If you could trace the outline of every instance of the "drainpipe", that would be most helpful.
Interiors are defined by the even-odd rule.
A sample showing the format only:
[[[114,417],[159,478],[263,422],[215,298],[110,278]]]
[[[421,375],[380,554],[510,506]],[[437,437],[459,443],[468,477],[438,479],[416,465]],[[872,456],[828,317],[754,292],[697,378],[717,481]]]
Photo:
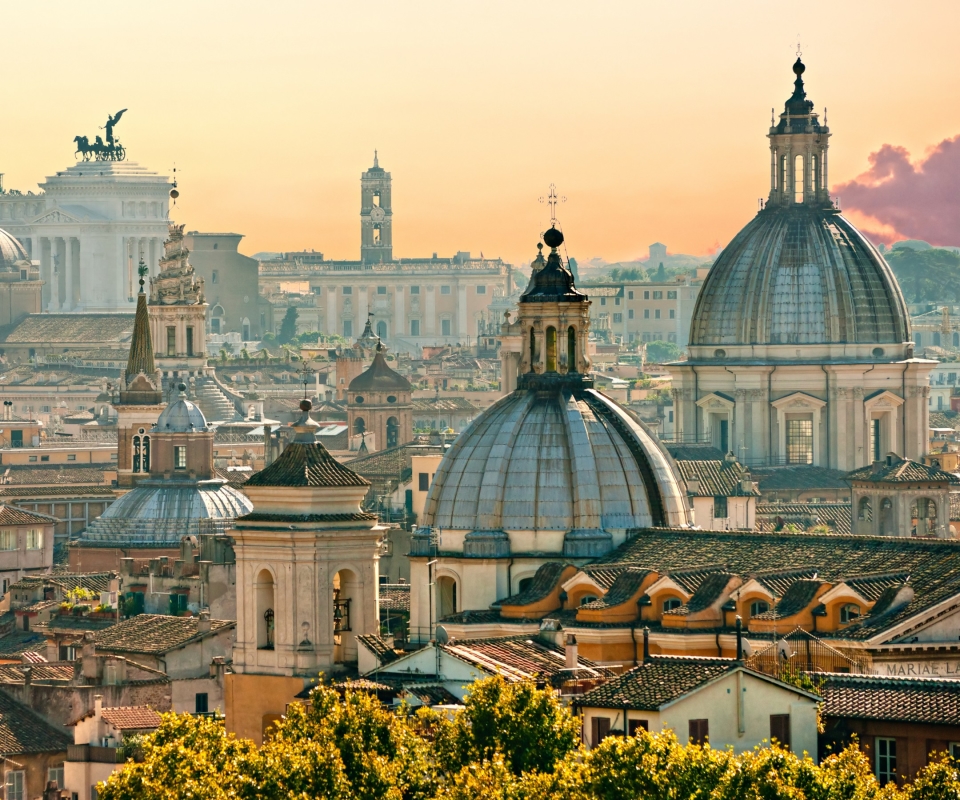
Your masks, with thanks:
[[[830,433],[830,415],[831,407],[829,397],[829,373],[825,370],[825,365],[821,363],[820,366],[825,376],[826,414],[826,449],[827,453],[826,464],[827,469],[832,467],[830,455],[830,444],[831,440]]]
[[[905,374],[910,364],[905,363],[901,378],[902,388],[902,395],[904,402],[904,409],[901,415],[902,439],[902,457],[907,458],[906,449],[907,440],[906,417],[906,405],[907,397],[905,385]]]
[[[735,623],[736,631],[736,659],[739,663],[743,661],[742,625],[742,620],[740,615],[737,615]]]
[[[651,660],[649,645],[649,628],[645,626],[643,630],[643,659],[646,664]]]
[[[694,375],[695,380],[694,387],[694,408],[697,408],[696,403],[699,398],[698,379],[698,374],[694,365],[691,364],[691,369]],[[694,421],[694,443],[698,442],[699,432],[699,423],[697,411],[695,409],[693,413]]]

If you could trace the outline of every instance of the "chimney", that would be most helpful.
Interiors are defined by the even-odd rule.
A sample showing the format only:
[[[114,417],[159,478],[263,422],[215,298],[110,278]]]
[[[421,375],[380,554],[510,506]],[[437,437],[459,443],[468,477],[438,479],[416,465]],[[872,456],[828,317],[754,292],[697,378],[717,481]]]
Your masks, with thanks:
[[[198,633],[205,633],[211,631],[211,624],[210,615],[208,609],[200,612],[198,620]]]
[[[98,678],[98,670],[95,645],[92,632],[88,631],[84,634],[81,655],[83,677],[90,679],[95,680]]]
[[[575,635],[571,633],[567,635],[565,647],[565,665],[567,669],[574,669],[578,667],[578,647]]]
[[[103,705],[103,700],[102,695],[95,695],[94,712],[96,718],[98,719],[101,717]]]
[[[738,662],[743,660],[742,620],[741,616],[737,614],[735,623],[736,631],[736,659]]]
[[[693,476],[686,480],[686,486],[688,494],[695,495],[699,494],[700,488],[700,484],[699,477]]]
[[[28,706],[32,706],[32,666],[25,666],[22,668],[23,678],[23,687],[22,702]]]
[[[649,644],[649,627],[645,626],[643,630],[643,658],[644,662],[649,662],[651,659]]]

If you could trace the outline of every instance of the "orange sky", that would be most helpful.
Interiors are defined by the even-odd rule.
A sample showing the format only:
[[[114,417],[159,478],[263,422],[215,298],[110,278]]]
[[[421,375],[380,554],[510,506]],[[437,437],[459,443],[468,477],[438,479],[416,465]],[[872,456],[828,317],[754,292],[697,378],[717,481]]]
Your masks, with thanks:
[[[772,105],[779,111],[790,92],[796,35],[802,36],[808,97],[830,111],[832,184],[851,179],[866,169],[868,155],[887,142],[907,147],[916,159],[940,140],[960,133],[960,50],[956,43],[960,2],[916,2],[690,2],[525,0],[457,2],[176,2],[100,5],[50,0],[4,5],[4,122],[0,127],[0,168],[8,188],[32,189],[45,176],[72,163],[73,135],[98,133],[108,113],[130,107],[116,131],[133,160],[161,172],[177,164],[182,196],[175,216],[190,229],[243,232],[243,251],[316,248],[331,258],[359,257],[359,173],[370,164],[374,147],[394,179],[394,253],[400,257],[461,250],[529,261],[548,214],[537,201],[552,181],[568,199],[559,212],[572,256],[613,260],[646,256],[646,244],[659,239],[674,252],[705,253],[726,242],[752,215],[770,180],[766,133]]]

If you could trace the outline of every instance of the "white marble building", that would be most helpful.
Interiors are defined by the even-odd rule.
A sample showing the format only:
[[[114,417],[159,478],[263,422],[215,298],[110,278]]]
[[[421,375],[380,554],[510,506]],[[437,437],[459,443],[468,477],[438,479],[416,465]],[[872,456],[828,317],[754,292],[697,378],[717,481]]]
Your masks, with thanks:
[[[44,311],[133,311],[137,289],[137,265],[141,254],[152,275],[157,275],[167,232],[170,182],[168,177],[152,172],[132,161],[90,161],[80,163],[46,178],[40,185],[42,192],[36,195],[11,192],[0,194],[0,226],[20,240],[32,259],[40,262],[40,278],[44,281],[42,307]]]

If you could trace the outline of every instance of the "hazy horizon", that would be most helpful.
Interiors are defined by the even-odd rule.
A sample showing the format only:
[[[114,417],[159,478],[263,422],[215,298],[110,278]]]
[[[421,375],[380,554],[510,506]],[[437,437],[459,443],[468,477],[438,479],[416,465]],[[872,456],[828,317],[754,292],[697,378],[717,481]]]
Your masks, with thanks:
[[[940,23],[920,27],[915,9],[891,2],[810,3],[792,7],[743,0],[729,4],[552,3],[371,3],[329,8],[302,2],[275,5],[217,2],[122,6],[106,15],[58,1],[5,8],[8,36],[7,120],[0,134],[0,166],[6,189],[36,190],[36,183],[74,163],[72,138],[97,135],[108,114],[129,108],[116,130],[132,160],[164,175],[176,164],[181,197],[171,215],[189,229],[243,232],[243,252],[316,249],[332,260],[359,258],[359,174],[371,164],[374,148],[394,181],[394,255],[411,257],[465,250],[520,263],[533,259],[538,233],[548,225],[548,207],[537,202],[552,181],[568,200],[559,209],[570,255],[616,262],[645,258],[649,242],[664,241],[672,252],[706,256],[725,244],[752,217],[770,182],[766,135],[772,106],[779,113],[792,88],[797,33],[801,36],[807,93],[819,112],[830,109],[830,179],[849,215],[879,240],[925,237],[935,244],[960,244],[954,176],[960,169],[960,121],[960,108],[953,102],[960,80],[954,36],[960,5],[942,1],[923,4],[923,17]]]

